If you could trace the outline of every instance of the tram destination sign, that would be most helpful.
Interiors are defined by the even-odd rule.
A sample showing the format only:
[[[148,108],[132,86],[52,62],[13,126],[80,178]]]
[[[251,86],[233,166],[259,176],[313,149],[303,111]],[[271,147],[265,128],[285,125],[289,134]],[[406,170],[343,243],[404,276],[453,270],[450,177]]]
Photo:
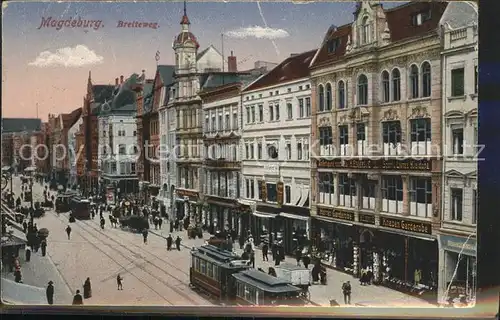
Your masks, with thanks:
[[[358,219],[360,223],[375,225],[375,217],[374,215],[366,214],[361,214],[361,212],[358,216]]]
[[[428,159],[352,159],[342,159],[339,158],[335,159],[318,159],[318,168],[334,168],[357,169],[371,169],[390,170],[413,171],[430,171],[432,168],[432,160]]]
[[[432,229],[430,223],[418,222],[409,221],[405,220],[390,218],[380,217],[380,226],[395,229],[407,231],[424,234],[432,234]]]
[[[318,215],[324,217],[332,218],[342,220],[350,221],[354,221],[354,214],[353,212],[337,210],[335,209],[319,208],[318,211]]]

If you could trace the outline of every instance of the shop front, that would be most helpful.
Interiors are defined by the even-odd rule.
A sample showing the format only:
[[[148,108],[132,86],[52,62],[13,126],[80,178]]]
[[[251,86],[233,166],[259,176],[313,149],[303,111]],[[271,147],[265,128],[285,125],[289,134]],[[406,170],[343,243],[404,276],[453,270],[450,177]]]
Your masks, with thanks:
[[[310,247],[310,208],[293,206],[282,205],[279,211],[279,213],[275,220],[274,229],[277,238],[283,237],[284,249],[286,255],[295,255],[297,250],[298,249],[302,250]]]
[[[236,199],[230,199],[213,196],[205,196],[207,210],[204,212],[202,220],[203,225],[207,227],[208,231],[212,234],[218,231],[239,231],[239,219],[238,214],[240,205]]]
[[[280,211],[280,208],[270,205],[257,204],[255,211],[253,211],[250,220],[250,232],[253,238],[256,245],[261,245],[264,243],[272,243],[276,240],[281,239],[286,235],[279,233],[275,232],[275,226],[276,222],[275,219],[277,218]]]
[[[174,216],[179,220],[184,220],[189,217],[195,219],[195,221],[201,220],[201,206],[199,203],[199,193],[195,191],[182,189],[176,189],[175,192],[176,196],[175,201],[175,212]]]
[[[439,241],[440,247],[439,252],[440,256],[439,275],[439,301],[444,304],[450,298],[456,299],[465,296],[468,301],[474,301],[476,297],[477,283],[477,278],[476,253],[477,247],[476,240],[473,236],[468,237],[462,236],[443,234],[439,234]]]

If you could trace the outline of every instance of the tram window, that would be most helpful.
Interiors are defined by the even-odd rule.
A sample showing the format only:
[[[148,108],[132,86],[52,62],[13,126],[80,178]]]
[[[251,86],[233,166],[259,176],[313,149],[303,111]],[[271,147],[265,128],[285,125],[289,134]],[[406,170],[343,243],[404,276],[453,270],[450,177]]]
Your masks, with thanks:
[[[192,260],[191,264],[192,262],[191,267],[194,268],[195,268],[196,264],[196,257],[193,256],[192,259]]]
[[[213,268],[213,276],[214,280],[219,281],[219,267],[216,265],[214,265]]]
[[[245,289],[243,284],[238,282],[237,285],[237,296],[243,298],[245,297]]]
[[[198,258],[196,258],[196,266],[195,270],[198,272],[200,272],[201,268],[200,267],[200,259]]]
[[[213,264],[208,262],[207,263],[207,276],[211,278],[213,278]]]
[[[207,262],[203,260],[202,260],[200,264],[200,273],[204,274],[205,276],[206,274],[206,266]]]
[[[253,287],[247,286],[246,285],[245,292],[245,300],[252,302],[255,300],[255,289]]]

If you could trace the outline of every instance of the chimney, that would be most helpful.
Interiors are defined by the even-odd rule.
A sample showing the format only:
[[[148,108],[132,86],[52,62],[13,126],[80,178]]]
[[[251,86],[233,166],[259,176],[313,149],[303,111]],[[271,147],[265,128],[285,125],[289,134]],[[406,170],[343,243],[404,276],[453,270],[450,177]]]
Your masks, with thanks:
[[[231,56],[228,57],[228,72],[237,72],[237,63],[236,56],[233,56],[233,51],[231,51]]]
[[[115,86],[118,86],[119,82],[119,78],[115,78]]]
[[[122,84],[124,79],[124,77],[122,74],[120,77],[120,84]]]

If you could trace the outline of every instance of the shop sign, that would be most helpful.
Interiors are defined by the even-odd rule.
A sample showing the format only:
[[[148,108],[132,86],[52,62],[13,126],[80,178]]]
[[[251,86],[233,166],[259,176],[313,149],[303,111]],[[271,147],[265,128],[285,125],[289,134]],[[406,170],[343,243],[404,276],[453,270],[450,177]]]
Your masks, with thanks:
[[[265,180],[260,180],[259,182],[261,186],[261,195],[262,202],[266,202],[267,198],[267,186]]]
[[[322,159],[318,161],[318,168],[334,168],[357,169],[373,169],[390,170],[413,171],[430,171],[432,161],[427,159],[419,159],[421,160],[413,159],[334,159],[330,160]]]
[[[416,222],[397,219],[390,218],[380,217],[380,226],[395,229],[407,231],[424,234],[432,234],[432,229],[430,223]]]
[[[284,201],[284,183],[280,181],[280,182],[277,183],[277,202],[279,206],[282,206]]]
[[[235,207],[235,201],[232,199],[223,198],[211,196],[209,196],[207,200],[208,203],[218,205],[224,205],[230,207]]]
[[[176,192],[177,196],[181,197],[181,198],[185,197],[196,198],[198,197],[198,192],[187,190],[181,190],[177,189]]]
[[[210,167],[215,167],[223,169],[232,169],[239,168],[239,163],[237,162],[233,162],[225,160],[205,160],[206,165]]]
[[[439,235],[439,239],[441,246],[441,248],[447,251],[453,251],[451,252],[461,253],[470,256],[476,256],[476,250],[477,244],[476,239],[471,238],[454,236],[450,235]]]
[[[318,211],[318,215],[320,216],[337,219],[341,220],[354,221],[354,213],[352,212],[344,211],[333,209],[319,208]]]
[[[361,223],[374,225],[375,223],[375,217],[374,215],[366,214],[361,214],[361,212],[358,216],[359,222]]]

